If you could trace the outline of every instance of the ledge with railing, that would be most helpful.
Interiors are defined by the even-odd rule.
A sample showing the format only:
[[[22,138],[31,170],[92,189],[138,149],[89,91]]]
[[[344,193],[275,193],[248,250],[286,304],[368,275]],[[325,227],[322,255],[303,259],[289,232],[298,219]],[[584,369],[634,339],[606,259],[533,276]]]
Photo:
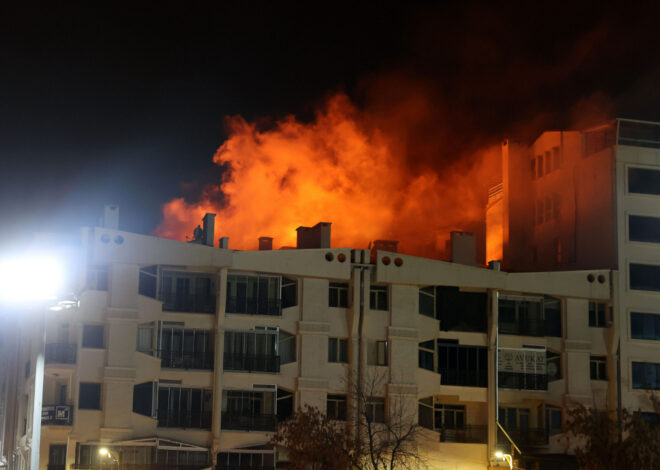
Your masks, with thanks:
[[[519,373],[514,372],[498,371],[498,384],[499,388],[506,389],[540,391],[548,391],[548,378],[547,374]]]
[[[229,371],[265,372],[278,373],[280,372],[280,357],[275,355],[261,355],[239,354],[233,354],[225,353],[223,358],[224,370]]]
[[[197,351],[193,352],[164,350],[157,350],[158,356],[161,360],[161,368],[185,369],[213,370],[214,364],[214,351]]]
[[[42,407],[42,414],[41,421],[42,425],[52,425],[67,426],[72,425],[73,406],[69,404],[44,404]]]
[[[487,372],[485,369],[476,371],[466,370],[467,369],[445,368],[439,368],[439,372],[441,376],[441,384],[444,385],[467,386],[474,387],[488,387],[488,382]]]
[[[213,295],[184,294],[167,292],[162,292],[159,299],[163,302],[162,309],[164,311],[195,313],[208,313],[212,314],[216,313],[216,297]]]
[[[234,296],[227,296],[226,305],[226,313],[233,314],[257,315],[278,316],[282,315],[282,303],[281,299],[244,297]]]
[[[444,427],[437,430],[440,435],[440,442],[467,443],[485,444],[488,440],[488,425],[464,425],[466,426]]]
[[[277,426],[277,416],[273,414],[242,415],[233,413],[223,412],[221,420],[221,429],[227,430],[250,431],[275,431]]]
[[[162,410],[158,410],[157,414],[159,427],[186,428],[209,429],[211,428],[212,420],[212,411],[200,412],[178,411]]]
[[[77,344],[59,343],[49,343],[45,345],[45,364],[75,364],[76,360]]]
[[[506,432],[510,438],[516,445],[522,449],[548,445],[548,440],[549,434],[547,430],[542,428],[515,428],[505,427]],[[498,445],[509,445],[509,441],[502,431],[498,429]]]
[[[96,464],[72,464],[70,469],[79,470],[201,470],[209,467],[209,464],[192,464],[172,465],[155,463],[149,464],[126,464],[119,462],[120,463]],[[49,465],[47,470],[64,470],[65,465],[59,466],[53,466],[53,468]]]

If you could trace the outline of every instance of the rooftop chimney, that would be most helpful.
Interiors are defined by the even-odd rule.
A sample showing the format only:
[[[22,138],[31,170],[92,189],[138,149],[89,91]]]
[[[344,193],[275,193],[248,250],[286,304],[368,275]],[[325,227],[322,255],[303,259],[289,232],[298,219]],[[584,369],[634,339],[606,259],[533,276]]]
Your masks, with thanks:
[[[272,250],[272,245],[273,239],[272,237],[262,236],[263,237],[259,237],[259,250],[261,251],[265,251]]]
[[[297,233],[297,249],[330,248],[331,242],[331,222],[320,222],[315,225],[316,226],[310,227],[301,226],[296,229]]]
[[[119,210],[119,205],[104,205],[104,212],[100,222],[101,227],[111,229],[118,230]]]
[[[219,240],[219,248],[224,249],[228,249],[229,237],[221,237]]]
[[[203,219],[203,227],[202,229],[203,233],[202,244],[209,246],[214,246],[214,223],[216,214],[210,213],[206,213]]]
[[[474,266],[478,266],[476,254],[476,240],[473,232],[455,231],[451,231],[450,244],[451,262]]]

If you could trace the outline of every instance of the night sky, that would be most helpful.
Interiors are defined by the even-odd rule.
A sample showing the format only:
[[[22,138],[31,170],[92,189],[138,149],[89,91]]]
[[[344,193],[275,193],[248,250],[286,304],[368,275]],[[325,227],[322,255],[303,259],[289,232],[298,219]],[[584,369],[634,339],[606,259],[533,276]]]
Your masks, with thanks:
[[[290,113],[307,121],[329,93],[345,92],[358,107],[376,107],[385,115],[413,89],[422,90],[441,115],[447,144],[437,150],[439,162],[458,157],[482,144],[513,135],[530,140],[543,129],[587,125],[607,115],[660,121],[660,8],[632,1],[617,9],[602,2],[564,4],[528,2],[509,7],[429,3],[416,6],[326,2],[287,3],[217,2],[215,7],[203,7],[197,2],[153,2],[147,5],[110,3],[106,10],[95,4],[68,6],[56,2],[31,7],[4,4],[0,20],[0,158],[0,193],[1,237],[6,237],[38,230],[61,231],[95,223],[106,202],[121,205],[120,229],[149,234],[160,222],[162,203],[181,195],[194,201],[203,184],[219,180],[222,170],[212,163],[212,156],[225,139],[225,117],[238,114],[265,127]],[[435,120],[414,125],[409,131],[419,143],[437,131]]]

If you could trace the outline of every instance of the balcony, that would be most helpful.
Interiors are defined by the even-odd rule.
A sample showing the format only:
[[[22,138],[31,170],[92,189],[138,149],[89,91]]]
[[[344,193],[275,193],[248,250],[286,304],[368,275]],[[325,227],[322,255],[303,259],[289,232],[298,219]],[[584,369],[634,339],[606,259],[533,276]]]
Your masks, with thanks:
[[[275,355],[259,355],[233,354],[225,353],[223,362],[224,364],[224,370],[229,371],[265,372],[276,373],[280,373],[280,357]]]
[[[161,360],[161,368],[184,369],[213,370],[214,364],[214,351],[192,352],[164,350],[158,350],[158,356]]]
[[[507,433],[513,442],[524,451],[526,449],[548,445],[548,440],[549,434],[547,430],[542,428],[505,428]],[[498,445],[506,448],[510,443],[502,431],[498,429]]]
[[[163,311],[195,313],[205,313],[214,314],[216,311],[216,297],[212,295],[180,294],[169,292],[162,292],[160,298],[163,303],[162,308]]]
[[[45,345],[45,363],[50,364],[76,364],[76,356],[77,346],[76,344],[58,343],[50,343]]]
[[[46,405],[46,404],[42,406],[42,414],[41,421],[42,425],[72,426],[72,417],[73,405],[61,404]]]
[[[221,429],[226,430],[249,431],[256,431],[273,432],[276,430],[277,422],[277,416],[268,414],[260,415],[242,415],[226,412],[222,414]]]
[[[498,374],[498,384],[499,388],[506,389],[540,391],[548,391],[548,378],[547,374],[520,373],[499,371]]]
[[[159,427],[180,428],[210,429],[212,421],[212,411],[202,412],[177,411],[163,410],[158,410],[157,414]]]
[[[485,444],[488,440],[488,425],[468,425],[452,428],[444,428],[438,429],[440,436],[440,442],[465,443]]]
[[[441,384],[444,385],[466,386],[473,387],[488,387],[487,369],[471,370],[448,368],[440,368],[439,372],[441,376]]]
[[[539,316],[530,316],[517,322],[508,322],[505,320],[500,320],[499,327],[499,333],[504,334],[541,337],[546,336],[546,329],[545,320]]]
[[[282,303],[281,299],[244,297],[240,296],[227,296],[226,307],[226,313],[235,314],[257,315],[278,316],[282,315]]]

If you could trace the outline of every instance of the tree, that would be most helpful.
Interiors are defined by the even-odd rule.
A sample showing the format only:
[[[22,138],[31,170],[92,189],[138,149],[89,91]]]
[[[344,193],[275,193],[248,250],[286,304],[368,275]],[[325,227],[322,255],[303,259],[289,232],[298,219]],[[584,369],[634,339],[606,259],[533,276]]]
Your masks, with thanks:
[[[272,440],[273,443],[281,445],[286,449],[293,470],[328,470],[332,469],[377,470],[390,470],[420,468],[424,463],[419,454],[416,439],[419,430],[416,420],[416,407],[412,411],[404,398],[391,397],[386,411],[384,399],[376,398],[376,392],[382,389],[383,381],[373,377],[362,387],[355,386],[353,394],[353,414],[346,423],[331,420],[322,412],[316,408],[308,406],[293,414],[291,418],[280,425]]]
[[[633,413],[627,410],[622,411],[621,422],[614,418],[608,413],[587,408],[582,405],[577,405],[568,412],[568,419],[567,430],[576,440],[575,454],[582,470],[615,470],[624,468],[649,469],[660,468],[660,423],[647,423],[639,412]],[[656,397],[651,397],[656,413],[660,411],[660,407]],[[621,428],[621,439],[619,436]]]

